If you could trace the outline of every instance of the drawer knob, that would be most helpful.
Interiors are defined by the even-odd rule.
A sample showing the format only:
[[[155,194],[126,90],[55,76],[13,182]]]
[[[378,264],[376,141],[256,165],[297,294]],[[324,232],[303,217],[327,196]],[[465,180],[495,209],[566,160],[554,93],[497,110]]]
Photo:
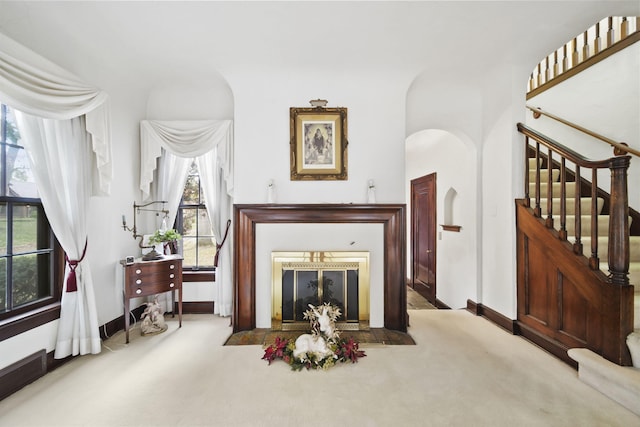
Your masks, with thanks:
[[[136,274],[140,274],[141,272],[140,268],[139,270],[138,268],[136,271]]]
[[[169,266],[170,269],[174,269],[175,268],[175,264],[174,266],[173,264]]]
[[[141,294],[142,292],[142,290],[140,289],[136,289],[136,294]]]
[[[170,283],[169,287],[170,285],[170,288],[173,288],[175,286],[174,283]]]
[[[169,275],[170,278],[174,278],[175,276],[173,273]]]
[[[142,283],[142,280],[141,279],[137,279],[136,281],[136,285],[137,283],[138,285]]]

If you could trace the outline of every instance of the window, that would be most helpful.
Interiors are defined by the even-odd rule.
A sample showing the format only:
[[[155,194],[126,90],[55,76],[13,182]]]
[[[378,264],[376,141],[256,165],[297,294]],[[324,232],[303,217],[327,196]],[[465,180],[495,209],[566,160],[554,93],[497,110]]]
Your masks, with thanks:
[[[57,255],[56,242],[43,209],[24,148],[20,144],[20,137],[12,109],[4,105],[0,105],[0,321],[52,303],[59,300],[60,287],[55,285],[58,271],[54,266]]]
[[[183,194],[178,210],[176,222],[176,228],[182,236],[183,271],[185,281],[212,280],[214,268],[214,260],[216,249],[216,244],[210,222],[208,213],[205,206],[205,199],[200,180],[200,176],[195,160],[190,167]],[[189,276],[189,272],[209,272],[198,279]]]

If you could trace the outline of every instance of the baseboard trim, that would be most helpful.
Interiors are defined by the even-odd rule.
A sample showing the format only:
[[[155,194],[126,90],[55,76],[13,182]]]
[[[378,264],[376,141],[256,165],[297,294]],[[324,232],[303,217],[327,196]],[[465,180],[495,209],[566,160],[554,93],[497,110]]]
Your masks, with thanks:
[[[47,370],[46,357],[46,351],[42,349],[0,370],[0,401],[46,374]]]
[[[214,314],[214,301],[201,301],[199,302],[183,302],[183,314]]]
[[[521,336],[540,347],[577,370],[579,365],[576,361],[569,357],[568,352],[569,348],[543,335],[526,325],[519,323],[518,325]]]
[[[494,310],[480,303],[476,303],[470,300],[467,300],[467,310],[478,316],[484,317],[503,329],[514,335],[518,335],[519,330],[517,321],[509,318]]]
[[[435,305],[436,308],[441,309],[451,309],[451,307],[450,307],[446,304],[440,300],[436,298]]]
[[[116,333],[124,329],[125,320],[124,315],[122,315],[108,322],[101,326],[99,331],[101,339],[104,340],[112,336]],[[147,306],[144,304],[131,310],[131,315],[136,319],[134,320],[139,321],[142,314]]]
[[[567,355],[568,348],[553,340],[545,336],[516,320],[512,320],[492,309],[481,304],[468,299],[466,309],[474,315],[481,316],[514,335],[518,335],[539,347],[576,369],[578,368],[577,363]]]

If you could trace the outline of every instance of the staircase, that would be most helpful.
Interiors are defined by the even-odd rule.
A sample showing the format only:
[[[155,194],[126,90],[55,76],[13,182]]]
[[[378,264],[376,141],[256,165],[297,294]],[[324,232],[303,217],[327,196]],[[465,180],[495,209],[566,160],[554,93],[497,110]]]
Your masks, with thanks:
[[[579,377],[583,381],[640,416],[640,333],[640,236],[630,235],[629,240],[629,284],[635,284],[634,295],[634,332],[628,335],[626,341],[633,363],[633,367],[620,366],[609,361],[587,348],[572,348],[568,350],[569,357],[578,363]],[[580,212],[588,215],[581,215],[581,232],[585,237],[581,237],[583,255],[588,258],[592,256],[591,219],[592,205],[596,205],[594,210],[597,214],[597,255],[600,260],[599,267],[603,274],[609,275],[608,253],[609,215],[602,212],[606,201],[599,197],[593,201],[592,197],[580,197]],[[567,202],[565,208],[567,241],[574,242],[576,238],[576,217],[575,186],[567,183],[565,193]],[[540,168],[540,194],[546,196],[550,173],[553,188],[552,194],[560,195],[559,169]],[[529,194],[536,195],[536,159],[532,157],[529,161]],[[551,212],[561,212],[561,197],[554,197],[551,201]],[[561,216],[555,214],[551,216],[554,229],[560,233]],[[539,205],[543,213],[548,206],[548,199],[540,198]],[[630,227],[633,219],[629,217]]]
[[[640,236],[631,235],[629,239],[630,252],[629,275],[629,283],[635,285],[634,294],[634,333],[640,337]],[[609,215],[602,213],[605,199],[598,197],[596,201],[596,210],[598,214],[597,225],[598,231],[597,246],[600,269],[605,275],[609,275],[608,256]],[[593,205],[591,197],[581,197],[580,202],[582,233],[581,239],[583,255],[588,258],[591,256],[591,220],[590,213]],[[569,242],[575,241],[575,222],[576,207],[573,201],[575,194],[575,186],[567,182],[566,189],[566,229]],[[536,158],[529,158],[529,194],[536,195]],[[540,169],[540,195],[547,195],[549,170],[545,167]],[[559,169],[554,168],[551,170],[553,185],[552,195],[560,195]],[[553,197],[552,202],[552,212],[561,212],[561,197]],[[555,230],[560,230],[560,215],[552,215]],[[640,347],[638,347],[638,357],[634,357],[634,366],[640,368]],[[548,203],[547,199],[540,197],[540,205],[544,211]],[[629,225],[631,226],[633,219],[629,216]]]

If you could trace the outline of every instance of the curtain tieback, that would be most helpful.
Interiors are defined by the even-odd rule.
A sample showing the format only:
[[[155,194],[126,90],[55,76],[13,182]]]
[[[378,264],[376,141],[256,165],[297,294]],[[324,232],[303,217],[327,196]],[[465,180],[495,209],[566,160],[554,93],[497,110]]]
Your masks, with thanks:
[[[222,242],[218,244],[216,244],[216,250],[214,258],[214,267],[216,267],[216,269],[218,265],[219,255],[221,250],[228,236],[229,231],[231,223],[231,220],[228,220],[227,223],[225,233]]]
[[[85,244],[83,252],[79,260],[70,260],[65,253],[65,257],[66,261],[70,268],[69,274],[67,278],[67,282],[66,291],[69,292],[76,292],[77,290],[76,266],[84,259],[86,253],[88,240],[85,240]]]

